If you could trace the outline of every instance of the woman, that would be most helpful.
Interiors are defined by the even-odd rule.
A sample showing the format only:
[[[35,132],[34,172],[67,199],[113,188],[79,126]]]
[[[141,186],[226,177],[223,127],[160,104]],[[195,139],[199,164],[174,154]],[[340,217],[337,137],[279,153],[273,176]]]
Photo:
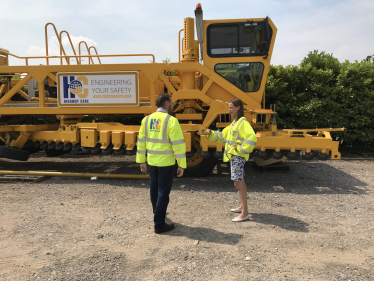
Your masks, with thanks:
[[[244,163],[249,159],[249,155],[253,150],[257,140],[254,130],[244,116],[243,102],[239,99],[232,99],[229,104],[229,111],[235,120],[221,132],[208,129],[205,131],[209,140],[221,143],[226,143],[223,159],[224,163],[230,161],[231,165],[231,178],[234,182],[235,186],[239,192],[241,204],[237,209],[231,209],[231,212],[240,213],[240,215],[233,219],[234,222],[239,222],[249,220],[247,204],[247,188],[244,179]]]

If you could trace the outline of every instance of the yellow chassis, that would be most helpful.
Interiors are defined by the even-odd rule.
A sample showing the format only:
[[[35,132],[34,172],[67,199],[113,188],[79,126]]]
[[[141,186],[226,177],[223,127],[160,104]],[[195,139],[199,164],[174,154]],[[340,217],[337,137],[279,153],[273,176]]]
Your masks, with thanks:
[[[80,121],[86,116],[137,115],[148,115],[156,110],[156,98],[166,88],[177,105],[174,109],[176,118],[180,120],[188,152],[195,143],[195,133],[202,127],[208,128],[215,120],[218,128],[226,127],[230,123],[220,117],[228,114],[228,102],[236,97],[242,100],[246,109],[245,116],[257,132],[258,141],[255,149],[262,151],[268,150],[293,152],[303,150],[307,152],[316,151],[323,153],[330,153],[332,159],[340,159],[337,142],[332,140],[329,132],[345,129],[283,130],[278,130],[272,118],[277,112],[265,108],[265,84],[275,40],[271,41],[268,57],[212,58],[208,56],[205,44],[204,47],[204,65],[198,62],[197,42],[190,35],[194,28],[193,19],[186,17],[184,30],[185,37],[179,43],[183,42],[182,53],[178,63],[154,63],[154,56],[150,54],[121,55],[91,55],[87,45],[88,55],[75,54],[67,57],[61,43],[61,38],[53,24],[61,49],[61,56],[48,56],[47,27],[50,23],[46,25],[46,37],[47,55],[42,57],[19,57],[0,49],[0,78],[23,74],[23,78],[0,85],[0,116],[23,115],[54,115],[60,120],[60,124],[50,125],[0,125],[0,139],[9,147],[22,148],[28,140],[32,141],[79,144],[83,147],[95,147],[99,141],[103,150],[111,143],[117,150],[124,144],[127,150],[131,150],[135,147],[139,126],[125,125],[118,123],[84,123]],[[21,89],[33,78],[38,84],[40,94],[45,92],[44,82],[47,78],[49,86],[57,82],[56,75],[60,72],[106,72],[111,71],[136,71],[139,75],[139,106],[117,107],[58,107],[55,99],[42,96],[32,100]],[[217,63],[241,63],[244,62],[261,62],[264,66],[264,72],[259,90],[247,94],[215,72],[214,68]],[[102,64],[99,58],[107,56],[153,56],[153,62],[142,64]],[[202,135],[199,142],[202,152],[212,148],[219,152],[223,150],[223,145],[212,142]],[[249,19],[236,20],[204,21],[204,42],[206,42],[206,28],[213,23],[245,22]],[[8,66],[8,56],[25,59],[26,65],[20,66]],[[46,65],[30,66],[29,61],[36,58],[46,58]],[[28,101],[15,102],[10,100],[17,92]],[[60,58],[60,65],[49,65],[50,58]],[[273,31],[274,40],[278,30],[269,18],[269,24]],[[81,65],[82,57],[88,57],[89,64]],[[76,65],[69,64],[72,57],[77,61]],[[92,63],[94,58],[99,59],[99,64]],[[307,134],[313,131],[315,135]],[[66,65],[62,64],[65,59]]]

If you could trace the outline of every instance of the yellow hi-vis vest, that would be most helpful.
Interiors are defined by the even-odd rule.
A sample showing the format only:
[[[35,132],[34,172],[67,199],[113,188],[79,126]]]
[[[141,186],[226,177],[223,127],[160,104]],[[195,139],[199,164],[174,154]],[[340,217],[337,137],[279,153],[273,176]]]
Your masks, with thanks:
[[[143,118],[138,136],[136,160],[137,163],[145,163],[147,158],[148,165],[162,167],[175,165],[175,161],[177,160],[178,166],[182,168],[186,168],[186,149],[183,134],[181,128],[177,119],[166,113],[159,111]]]
[[[223,157],[223,162],[228,162],[232,155],[240,156],[247,160],[249,159],[249,155],[253,150],[256,144],[257,140],[256,135],[253,129],[245,117],[242,117],[238,120],[233,122],[228,126],[221,132],[217,131],[211,131],[208,137],[209,140],[221,143],[225,143],[225,149]],[[235,148],[232,146],[236,141],[239,145]]]

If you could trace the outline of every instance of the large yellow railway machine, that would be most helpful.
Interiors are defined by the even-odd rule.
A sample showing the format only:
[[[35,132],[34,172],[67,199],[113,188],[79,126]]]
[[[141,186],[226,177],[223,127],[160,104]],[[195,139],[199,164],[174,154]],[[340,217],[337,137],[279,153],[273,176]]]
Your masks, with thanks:
[[[0,48],[0,114],[5,121],[0,126],[0,157],[26,161],[30,153],[45,149],[48,156],[59,156],[72,151],[82,151],[89,154],[135,155],[139,123],[127,125],[116,122],[95,122],[98,118],[119,117],[143,117],[157,110],[155,102],[158,94],[165,92],[171,94],[174,105],[173,115],[180,121],[186,142],[188,167],[186,172],[198,176],[210,172],[222,155],[224,146],[210,141],[205,137],[196,134],[201,127],[219,129],[226,127],[232,121],[228,111],[228,102],[235,98],[241,99],[245,105],[245,116],[257,133],[258,140],[253,156],[262,159],[281,159],[285,156],[289,159],[340,159],[337,142],[332,140],[330,132],[344,129],[277,130],[275,107],[265,108],[265,84],[275,41],[277,29],[270,18],[235,19],[231,20],[203,20],[203,11],[198,3],[195,12],[195,18],[185,18],[183,27],[178,34],[178,45],[179,61],[175,63],[156,63],[153,54],[131,54],[99,55],[93,46],[89,47],[85,41],[80,42],[78,53],[74,48],[68,32],[62,30],[59,34],[52,22],[45,25],[46,55],[37,57],[20,57]],[[107,57],[126,57],[150,56],[150,63],[128,64],[105,64],[100,61]],[[48,55],[48,27],[52,27],[60,45],[60,56]],[[48,124],[30,123],[30,117],[39,115],[52,117],[59,121]],[[62,44],[63,35],[68,38],[73,54],[68,55]],[[22,65],[10,66],[8,60],[10,56],[18,58]],[[44,59],[45,65],[30,65],[37,59]],[[14,101],[16,92],[22,97],[25,101]],[[28,85],[28,93],[22,89]],[[195,41],[195,22],[197,37]]]

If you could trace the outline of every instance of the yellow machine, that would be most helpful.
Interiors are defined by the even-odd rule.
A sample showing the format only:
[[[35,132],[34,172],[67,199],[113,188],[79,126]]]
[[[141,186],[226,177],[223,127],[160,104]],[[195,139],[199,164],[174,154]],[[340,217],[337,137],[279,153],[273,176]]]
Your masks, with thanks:
[[[210,172],[222,155],[223,145],[209,141],[206,137],[198,134],[200,128],[223,128],[230,124],[232,118],[228,113],[228,102],[235,98],[241,99],[245,105],[245,116],[257,133],[258,140],[253,156],[262,159],[299,159],[340,159],[337,142],[332,140],[330,132],[344,129],[277,130],[275,105],[265,109],[265,86],[277,30],[270,18],[237,19],[229,20],[203,20],[201,5],[197,4],[194,18],[185,18],[183,27],[179,32],[179,61],[175,63],[156,63],[153,54],[99,55],[94,47],[89,47],[83,40],[79,45],[79,53],[76,52],[66,30],[59,33],[51,22],[45,25],[46,57],[20,57],[0,48],[0,115],[10,121],[0,125],[0,157],[22,160],[27,160],[30,153],[44,149],[48,156],[58,156],[73,151],[96,154],[135,155],[139,122],[128,125],[116,122],[94,122],[99,119],[130,116],[129,120],[140,119],[156,110],[156,96],[167,91],[175,102],[173,114],[180,122],[186,143],[188,167],[186,172],[198,176]],[[101,57],[148,56],[152,58],[151,63],[127,64],[101,64]],[[52,26],[60,43],[60,56],[48,56],[47,26]],[[47,124],[31,123],[29,116],[51,116],[58,121]],[[61,42],[63,33],[69,38],[74,55],[67,55]],[[17,58],[24,64],[20,66],[10,66],[8,61],[9,55]],[[45,65],[28,65],[31,60],[43,58]],[[26,101],[13,101],[16,92]],[[81,46],[86,47],[87,55],[81,55]],[[21,88],[27,85],[29,90],[27,95]],[[60,62],[52,66],[51,61],[57,58]],[[197,40],[193,37],[196,22]],[[82,58],[86,58],[88,63],[84,64]],[[13,119],[8,116],[18,116]]]

